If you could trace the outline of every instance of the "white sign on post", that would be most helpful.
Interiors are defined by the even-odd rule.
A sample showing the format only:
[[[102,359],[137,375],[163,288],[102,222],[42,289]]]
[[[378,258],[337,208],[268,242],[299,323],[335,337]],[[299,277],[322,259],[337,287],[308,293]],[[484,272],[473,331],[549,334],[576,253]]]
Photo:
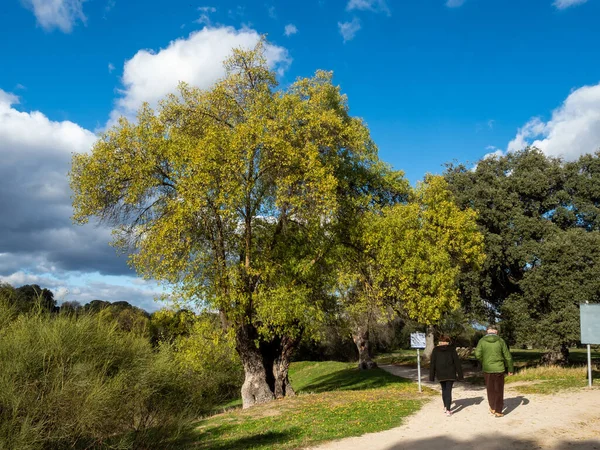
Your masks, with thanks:
[[[418,386],[419,392],[422,392],[421,383],[421,377],[420,354],[420,349],[426,349],[426,333],[415,332],[417,333],[411,333],[410,337],[411,341],[411,348],[417,348],[418,377]]]
[[[592,386],[591,348],[591,344],[600,344],[600,304],[580,304],[580,311],[581,341],[582,344],[587,344],[588,368],[588,387]]]
[[[415,333],[411,333],[410,337],[411,341],[411,348],[420,349],[425,349],[426,347],[426,334],[424,333],[417,332]]]

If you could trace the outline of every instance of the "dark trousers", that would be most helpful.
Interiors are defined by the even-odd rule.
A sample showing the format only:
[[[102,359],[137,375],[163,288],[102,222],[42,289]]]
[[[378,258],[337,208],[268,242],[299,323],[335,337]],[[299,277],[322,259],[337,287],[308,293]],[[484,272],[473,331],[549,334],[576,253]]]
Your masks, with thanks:
[[[485,383],[487,389],[487,393],[489,405],[492,410],[499,413],[503,412],[504,404],[504,389],[505,373],[484,373]]]
[[[451,409],[452,397],[452,389],[454,381],[452,380],[445,380],[447,381],[442,381],[440,382],[442,390],[442,396],[444,407],[445,409],[449,410]]]

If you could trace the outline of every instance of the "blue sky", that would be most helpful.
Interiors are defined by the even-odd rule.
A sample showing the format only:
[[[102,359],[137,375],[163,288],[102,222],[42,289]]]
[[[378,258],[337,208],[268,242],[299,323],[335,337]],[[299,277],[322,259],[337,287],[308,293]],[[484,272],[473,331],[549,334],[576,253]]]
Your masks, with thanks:
[[[252,45],[260,34],[267,34],[270,45],[270,63],[279,71],[281,85],[320,69],[334,70],[335,80],[348,96],[352,113],[365,119],[384,159],[405,172],[413,184],[427,172],[440,172],[445,161],[475,162],[489,153],[513,151],[533,143],[549,154],[571,159],[600,147],[600,26],[600,0],[307,0],[303,2],[253,0],[220,2],[132,0],[4,0],[0,6],[0,40],[3,44],[0,77],[0,176],[15,181],[1,188],[0,205],[8,212],[0,222],[0,279],[15,284],[38,281],[75,300],[88,301],[100,290],[110,300],[129,300],[150,308],[155,285],[135,279],[106,244],[108,230],[90,227],[82,230],[69,224],[69,191],[64,179],[72,151],[87,151],[96,133],[121,114],[130,115],[143,99],[153,103],[182,79],[207,88],[220,74],[220,63],[232,45]]]

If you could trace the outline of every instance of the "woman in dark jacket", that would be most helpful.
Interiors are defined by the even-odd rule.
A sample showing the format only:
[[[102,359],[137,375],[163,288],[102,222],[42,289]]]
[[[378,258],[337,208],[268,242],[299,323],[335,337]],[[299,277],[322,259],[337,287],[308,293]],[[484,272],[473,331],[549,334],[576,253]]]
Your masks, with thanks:
[[[430,381],[434,381],[436,376],[441,385],[442,391],[442,396],[444,407],[444,411],[447,416],[451,416],[452,389],[454,381],[463,379],[463,374],[460,360],[454,346],[450,346],[450,340],[448,336],[441,336],[438,345],[433,350],[430,361]]]

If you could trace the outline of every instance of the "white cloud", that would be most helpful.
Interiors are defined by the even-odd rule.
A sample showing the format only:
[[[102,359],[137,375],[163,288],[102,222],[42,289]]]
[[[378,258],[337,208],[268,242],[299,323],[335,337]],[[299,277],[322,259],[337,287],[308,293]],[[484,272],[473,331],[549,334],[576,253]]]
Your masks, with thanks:
[[[118,256],[108,244],[111,239],[110,228],[94,226],[74,226],[71,221],[72,208],[67,178],[72,152],[88,152],[96,139],[93,133],[70,121],[53,121],[39,111],[22,112],[12,107],[19,102],[17,95],[0,90],[0,180],[0,282],[7,282],[13,285],[36,284],[53,290],[57,299],[76,300],[83,303],[99,298],[111,301],[125,300],[149,310],[157,308],[153,298],[162,292],[155,283],[137,280],[126,264],[126,258]]]
[[[104,14],[103,18],[106,19],[108,13],[114,8],[116,4],[116,0],[107,0],[104,10]]]
[[[6,92],[1,89],[0,90],[0,108],[6,107],[10,107],[12,105],[19,104],[19,97],[12,93]],[[1,122],[0,125],[1,127]]]
[[[492,158],[501,157],[505,155],[504,151],[493,146],[489,146],[485,148],[487,149],[485,150],[491,150],[490,152],[484,155],[483,159],[487,159]]]
[[[580,5],[585,3],[589,0],[555,0],[552,5],[559,9],[564,9],[568,8],[572,6]]]
[[[295,34],[299,32],[298,31],[297,27],[293,24],[289,24],[285,26],[284,32],[285,36],[289,37],[290,36]]]
[[[228,12],[228,17],[233,20],[244,17],[245,15],[245,7],[243,6],[238,5],[235,9],[229,9]],[[274,12],[274,7],[273,10]]]
[[[339,33],[343,36],[344,43],[353,39],[358,31],[361,29],[361,25],[359,19],[355,18],[350,22],[338,22]]]
[[[108,64],[108,69],[109,73],[111,73],[115,70],[115,66],[111,63]]]
[[[462,6],[465,2],[467,0],[447,0],[446,2],[446,6],[450,8],[456,8]]]
[[[83,12],[83,3],[87,0],[22,0],[24,6],[33,12],[39,25],[46,30],[50,30],[57,28],[66,33],[72,32],[73,25],[79,21],[86,23],[86,17]]]
[[[276,9],[275,6],[271,6],[269,7],[268,8],[268,14],[271,19],[277,19]]]
[[[600,84],[592,86],[585,86],[575,90],[567,97],[563,104],[553,111],[551,119],[545,122],[538,117],[532,119],[519,129],[516,136],[508,145],[507,151],[517,151],[529,145],[537,147],[549,156],[559,156],[571,161],[583,154],[594,152],[600,148]]]
[[[57,158],[62,159],[66,157],[70,160],[71,152],[79,152],[88,150],[95,139],[95,135],[89,131],[70,121],[56,122],[50,121],[45,115],[38,111],[28,113],[18,111],[10,106],[18,103],[18,97],[11,93],[6,92],[0,89],[0,153],[3,157],[3,167],[17,159],[21,159],[24,153],[41,153],[35,157],[41,157],[43,161]]]
[[[252,48],[258,43],[261,37],[255,30],[245,28],[238,30],[231,27],[210,28],[206,27],[199,31],[192,33],[187,37],[172,41],[167,47],[156,52],[152,50],[141,50],[125,63],[122,80],[123,88],[120,92],[122,96],[117,101],[109,123],[113,123],[121,115],[132,116],[143,102],[149,102],[152,106],[169,93],[175,92],[178,84],[183,81],[200,88],[208,88],[224,75],[223,62],[231,53],[233,48]],[[289,66],[291,60],[286,49],[278,46],[266,44],[266,55],[269,66],[281,73]]]
[[[383,12],[390,15],[390,11],[388,6],[385,0],[349,0],[346,9],[348,11],[356,10],[378,12]]]
[[[53,121],[38,111],[24,112],[11,107],[19,101],[16,96],[0,90],[0,177],[3,181],[0,186],[0,274],[12,273],[27,267],[36,272],[51,272],[63,270],[97,270],[105,273],[128,272],[123,258],[118,259],[114,251],[108,244],[111,238],[109,229],[91,226],[75,227],[71,222],[72,209],[67,174],[70,168],[72,152],[88,152],[96,139],[93,133],[70,121]]]
[[[214,7],[208,6],[203,6],[205,7],[201,7],[197,8],[201,13],[200,17],[196,20],[194,22],[199,24],[203,24],[208,26],[212,25],[211,24],[210,14],[214,13],[218,10]]]

